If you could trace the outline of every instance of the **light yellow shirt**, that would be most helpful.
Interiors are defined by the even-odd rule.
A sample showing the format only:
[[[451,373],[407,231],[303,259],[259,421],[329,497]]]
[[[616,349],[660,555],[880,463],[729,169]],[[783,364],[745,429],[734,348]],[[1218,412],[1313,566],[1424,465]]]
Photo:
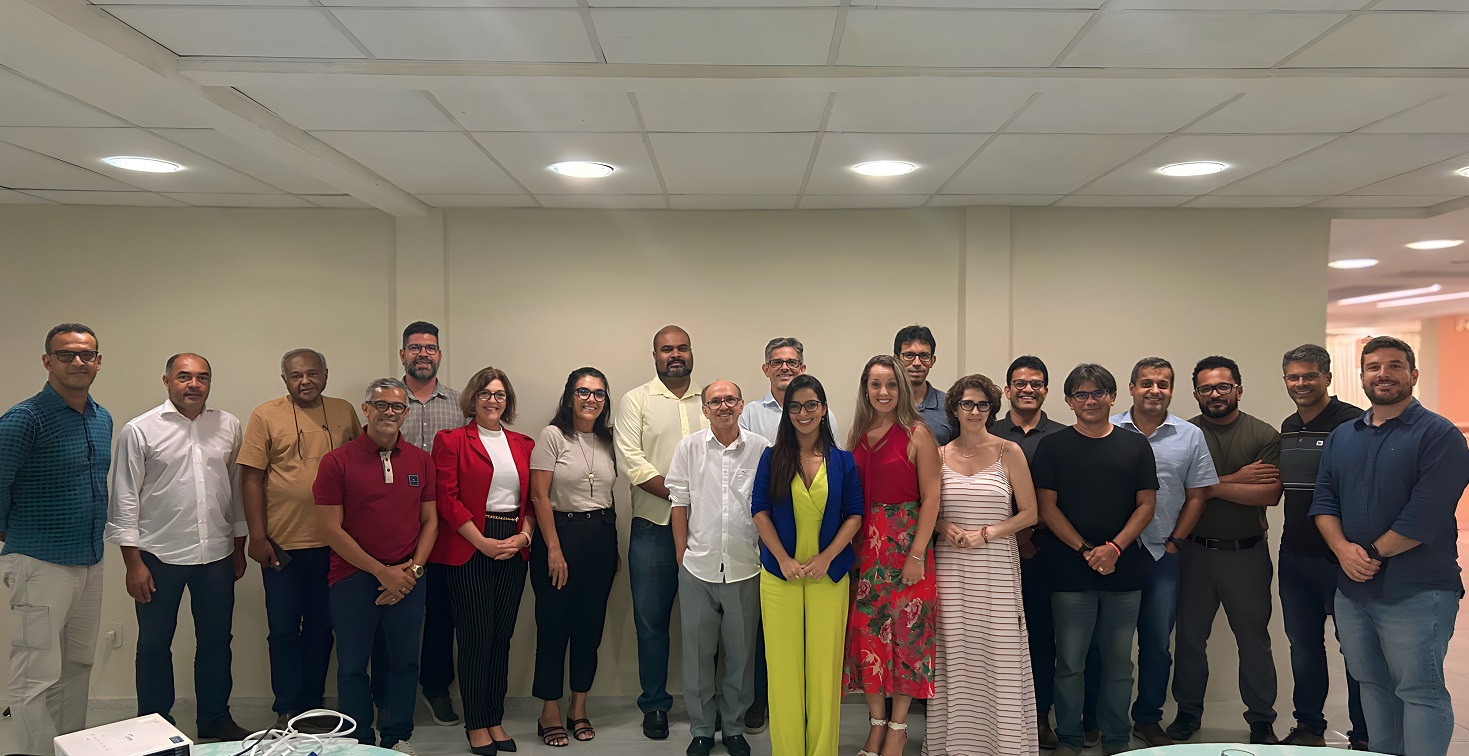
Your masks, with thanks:
[[[638,485],[667,474],[679,442],[688,435],[708,427],[708,423],[701,410],[702,387],[692,381],[682,398],[677,397],[657,378],[648,383],[633,389],[623,396],[614,431],[616,451],[623,473],[632,485],[632,515],[665,526],[670,522],[670,501],[641,490]]]

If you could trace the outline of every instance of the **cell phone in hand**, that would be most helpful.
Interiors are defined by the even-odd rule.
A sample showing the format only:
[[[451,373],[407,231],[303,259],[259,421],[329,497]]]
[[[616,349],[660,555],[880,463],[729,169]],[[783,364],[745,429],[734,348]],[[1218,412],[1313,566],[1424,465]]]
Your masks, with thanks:
[[[290,562],[292,558],[288,552],[281,547],[272,539],[267,539],[274,552],[275,558],[275,563],[271,565],[273,570],[280,571]]]

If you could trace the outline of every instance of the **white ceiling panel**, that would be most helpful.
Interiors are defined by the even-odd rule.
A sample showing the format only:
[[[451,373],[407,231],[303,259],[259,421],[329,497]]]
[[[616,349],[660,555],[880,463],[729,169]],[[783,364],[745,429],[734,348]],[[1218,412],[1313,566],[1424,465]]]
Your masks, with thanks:
[[[18,128],[0,128],[0,139],[100,173],[132,186],[152,191],[245,193],[274,193],[278,190],[141,129],[113,128]],[[132,171],[116,168],[101,161],[107,156],[144,156],[175,162],[185,170],[163,174]]]
[[[1060,199],[1063,195],[964,195],[960,194],[950,195],[934,195],[926,204],[931,207],[979,206],[1047,206]]]
[[[527,194],[421,194],[417,197],[433,207],[448,208],[537,207],[535,200]]]
[[[606,209],[613,210],[636,209],[664,209],[668,206],[663,195],[538,195],[538,199],[543,207],[569,209]]]
[[[1148,11],[1130,11],[1103,14],[1061,63],[1063,67],[1214,68],[1269,68],[1340,21],[1345,15],[1326,13],[1272,13],[1268,14]]]
[[[242,144],[219,132],[208,129],[152,129],[154,133],[280,189],[294,194],[335,194],[341,191],[336,188],[263,156]]]
[[[651,134],[651,139],[668,192],[672,194],[764,194],[793,195],[799,192],[815,139],[814,134]]]
[[[197,7],[105,6],[107,11],[180,56],[327,58],[359,58],[366,57],[319,11],[314,9]]]
[[[1469,67],[1469,13],[1374,13],[1357,16],[1289,62],[1287,67],[1391,67],[1458,68]]]
[[[1120,82],[1104,87],[1093,86],[1041,93],[1006,129],[1006,133],[1076,133],[1109,134],[1168,133],[1182,128],[1232,96],[1193,83],[1177,82]]]
[[[460,133],[352,132],[314,132],[316,136],[408,192],[415,194],[509,194],[519,192],[520,188],[482,152],[468,135]]]
[[[1056,202],[1054,206],[1069,207],[1174,207],[1182,204],[1191,198],[1184,196],[1137,196],[1115,195],[1070,195]]]
[[[83,205],[146,206],[185,207],[184,203],[161,195],[142,191],[125,192],[103,191],[32,190],[31,190],[26,193],[45,199],[64,204]]]
[[[1048,67],[1092,15],[1088,12],[1064,12],[966,11],[884,9],[865,10],[854,9],[849,12],[837,59],[839,65],[862,66],[1002,67]]]
[[[1421,92],[1392,81],[1300,79],[1276,82],[1277,86],[1249,92],[1186,130],[1195,133],[1232,134],[1268,133],[1348,133],[1416,105],[1426,99]]]
[[[1462,169],[1469,169],[1469,155],[1464,155],[1371,185],[1350,193],[1356,195],[1428,195],[1469,194],[1469,178],[1456,172]]]
[[[0,109],[0,126],[49,126],[72,127],[101,126],[121,126],[126,124],[99,110],[69,97],[0,69],[0,103],[5,103]]]
[[[240,207],[263,208],[311,208],[313,204],[303,199],[287,194],[225,194],[193,193],[161,193],[165,196],[193,206],[204,207]]]
[[[787,210],[795,208],[797,197],[792,195],[673,195],[669,199],[671,209],[678,210]]]
[[[353,131],[456,131],[460,128],[446,117],[418,90],[389,90],[305,88],[267,88],[249,87],[243,92],[298,128],[309,131],[324,130]]]
[[[967,160],[983,145],[988,135],[889,134],[827,134],[823,139],[806,190],[807,194],[860,194],[864,195],[887,194],[933,194]],[[856,164],[874,160],[898,160],[913,163],[918,167],[912,172],[901,176],[873,177],[860,174],[851,168]]]
[[[974,9],[1030,9],[1051,10],[1098,9],[1104,4],[1104,0],[876,0],[860,2],[861,5],[873,5],[879,7],[948,8]]]
[[[1425,10],[1448,11],[1465,11],[1463,0],[1381,0],[1372,8],[1377,11],[1400,10]]]
[[[1023,84],[998,83],[977,89],[967,86],[961,91],[941,89],[906,87],[886,91],[866,92],[844,91],[836,93],[828,122],[827,131],[922,133],[992,133],[999,130],[1027,101],[1034,93],[1032,88]]]
[[[378,58],[401,60],[472,60],[518,62],[597,62],[578,11],[569,9],[530,10],[490,9],[339,9],[331,12]]]
[[[827,6],[834,7],[840,5],[840,0],[587,0],[587,4],[593,8],[747,8],[753,6],[764,8],[803,8]],[[524,2],[530,0],[518,0]]]
[[[130,191],[135,187],[63,161],[4,143],[0,143],[0,186],[23,189],[102,190]]]
[[[1108,6],[1108,10],[1206,10],[1239,11],[1357,11],[1371,0],[1114,0]]]
[[[533,194],[661,194],[662,191],[641,134],[590,134],[481,132],[472,135],[496,160]],[[610,176],[592,179],[564,176],[548,169],[554,163],[574,160],[600,162],[614,166],[616,170]]]
[[[1247,136],[1177,135],[1165,141],[1084,188],[1085,194],[1140,195],[1202,195],[1261,170],[1269,168],[1329,141],[1331,135],[1253,135]],[[1230,168],[1216,174],[1188,177],[1170,177],[1158,173],[1157,169],[1166,165],[1192,161],[1216,161],[1226,163]]]
[[[837,14],[836,9],[804,8],[800,9],[641,9],[595,10],[591,12],[597,35],[608,63],[728,65],[821,65],[826,62]]]
[[[1244,196],[1210,195],[1195,198],[1187,203],[1187,207],[1214,208],[1284,208],[1303,207],[1326,198],[1321,196]]]
[[[1469,95],[1455,94],[1440,97],[1365,129],[1368,133],[1462,133],[1469,124]]]
[[[1115,166],[1126,161],[1160,139],[1161,135],[1000,135],[946,187],[945,192],[965,194],[1068,194]]]
[[[1326,199],[1312,205],[1312,207],[1339,208],[1386,209],[1409,208],[1422,208],[1461,198],[1457,195],[1415,196],[1361,196],[1343,195]]]
[[[1314,194],[1333,195],[1347,192],[1469,152],[1469,135],[1384,135],[1360,134],[1342,137],[1324,147],[1220,189],[1220,194],[1241,195],[1259,194],[1266,195]]]
[[[320,0],[322,5],[330,7],[341,7],[448,8],[577,8],[577,0]]]
[[[813,132],[819,129],[828,98],[826,93],[806,92],[731,92],[684,90],[641,91],[637,95],[638,105],[648,131],[689,132]]]
[[[104,0],[95,4],[105,6],[121,6],[134,5],[157,6],[226,6],[297,7],[314,7],[315,3],[310,0]]]
[[[6,189],[0,189],[0,204],[50,204],[48,201],[42,198]]]
[[[799,209],[866,209],[889,208],[920,208],[928,198],[927,194],[910,195],[894,194],[861,196],[853,195],[830,195],[806,194],[801,197]]]
[[[363,209],[370,208],[371,206],[349,195],[319,195],[305,194],[299,196],[317,206],[328,208],[340,208]]]
[[[639,130],[636,116],[626,92],[509,92],[450,90],[439,90],[433,94],[466,130],[477,131],[614,132],[635,132]]]

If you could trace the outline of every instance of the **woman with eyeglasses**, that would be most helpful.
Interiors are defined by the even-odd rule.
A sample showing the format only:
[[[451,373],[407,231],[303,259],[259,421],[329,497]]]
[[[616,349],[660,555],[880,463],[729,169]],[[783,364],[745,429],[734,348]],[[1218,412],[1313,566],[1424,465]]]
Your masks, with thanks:
[[[869,734],[859,756],[900,756],[907,739],[907,718],[912,699],[933,697],[934,623],[936,596],[932,555],[928,549],[939,511],[940,461],[934,436],[917,411],[907,376],[894,355],[878,355],[869,360],[862,373],[849,443],[861,477],[866,510],[863,531],[856,540],[858,579],[848,625],[844,686],[848,692],[864,694],[869,711]],[[892,698],[890,715],[886,710],[886,698]]]
[[[587,696],[596,674],[609,596],[618,566],[617,537],[613,487],[617,474],[612,443],[607,377],[594,367],[581,367],[569,374],[551,423],[543,429],[530,463],[531,496],[538,526],[531,554],[531,582],[536,598],[537,639],[532,694],[544,702],[536,730],[547,746],[564,747],[572,736],[584,742],[597,736],[587,714]],[[568,649],[570,657],[570,705],[564,729],[561,725],[560,700],[564,694]]]
[[[760,593],[769,681],[770,735],[773,751],[780,756],[834,756],[838,753],[843,648],[850,597],[850,571],[856,559],[851,542],[862,526],[863,511],[861,485],[852,455],[838,448],[832,435],[824,389],[816,378],[802,374],[791,381],[773,447],[762,453],[752,491],[752,514],[762,544]]]
[[[504,429],[516,415],[516,397],[508,377],[501,369],[487,367],[474,374],[461,394],[461,409],[474,420],[460,428],[441,431],[436,436],[432,452],[437,474],[437,506],[440,518],[438,538],[430,560],[448,565],[447,578],[458,647],[458,677],[464,708],[464,720],[471,753],[484,756],[517,749],[502,725],[507,688],[510,645],[524,588],[529,553],[535,521],[530,499],[529,466],[535,442],[529,436]]]
[[[948,390],[944,406],[950,424],[959,435],[940,450],[942,479],[935,560],[938,610],[935,662],[935,694],[928,704],[923,753],[932,756],[968,756],[981,753],[1002,756],[1035,754],[1037,721],[1021,703],[1035,700],[1024,617],[1016,533],[1037,522],[1037,505],[1028,465],[1019,445],[988,432],[1000,407],[1001,390],[983,374],[963,376]]]

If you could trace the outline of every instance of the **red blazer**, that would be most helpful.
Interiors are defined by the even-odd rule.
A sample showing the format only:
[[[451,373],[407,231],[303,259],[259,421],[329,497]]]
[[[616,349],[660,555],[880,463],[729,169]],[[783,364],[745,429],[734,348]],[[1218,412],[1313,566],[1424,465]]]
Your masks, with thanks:
[[[458,528],[471,520],[482,533],[486,517],[485,503],[493,475],[492,461],[479,436],[478,427],[473,421],[462,427],[440,431],[434,441],[432,454],[437,474],[437,506],[440,522],[437,538],[430,556],[431,562],[449,565],[463,565],[476,553],[477,549],[458,532]],[[531,437],[506,429],[506,439],[519,474],[522,499],[517,525],[521,528],[528,517],[533,519],[533,510],[529,494],[529,462],[535,443]],[[521,550],[521,559],[529,559],[529,547]]]

